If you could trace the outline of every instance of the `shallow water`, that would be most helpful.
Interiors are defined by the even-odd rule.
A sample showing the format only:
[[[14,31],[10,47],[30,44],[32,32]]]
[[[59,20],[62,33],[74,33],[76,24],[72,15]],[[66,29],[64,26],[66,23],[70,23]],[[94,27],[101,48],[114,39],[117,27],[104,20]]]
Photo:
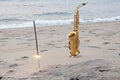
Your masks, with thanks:
[[[120,8],[119,10],[120,4],[120,0],[0,0],[0,28],[4,28],[19,27],[23,27],[32,26],[32,20],[36,20],[38,25],[40,26],[47,25],[57,25],[68,24],[72,24],[73,22],[73,18],[74,12],[76,5],[80,4],[84,2],[88,2],[88,4],[80,9],[80,16],[81,22],[94,22],[105,21],[109,21],[120,20]]]

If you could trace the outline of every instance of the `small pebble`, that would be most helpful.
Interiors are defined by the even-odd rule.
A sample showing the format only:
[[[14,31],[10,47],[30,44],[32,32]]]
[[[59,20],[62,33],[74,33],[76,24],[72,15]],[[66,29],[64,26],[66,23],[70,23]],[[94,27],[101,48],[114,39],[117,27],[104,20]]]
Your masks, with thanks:
[[[9,72],[14,72],[14,70],[9,70]]]
[[[109,44],[111,42],[105,42],[102,44]]]
[[[19,65],[17,64],[13,64],[8,67],[15,67]]]
[[[74,80],[74,78],[70,78],[70,80]]]
[[[118,55],[120,56],[120,52]]]
[[[0,80],[4,77],[0,76]]]
[[[45,52],[49,50],[47,50],[40,50],[40,52]]]
[[[76,77],[76,80],[78,80],[80,79]]]
[[[99,72],[105,72],[110,70],[99,70]]]
[[[26,56],[22,56],[24,57],[20,57],[23,59],[30,58]]]

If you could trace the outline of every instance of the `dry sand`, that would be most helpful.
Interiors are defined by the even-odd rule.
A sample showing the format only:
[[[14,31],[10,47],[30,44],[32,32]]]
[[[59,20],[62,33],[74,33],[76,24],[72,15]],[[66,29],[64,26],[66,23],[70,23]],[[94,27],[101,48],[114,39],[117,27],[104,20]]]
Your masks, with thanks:
[[[38,39],[40,55],[41,55],[40,62],[41,67],[42,71],[38,73],[37,61],[38,60],[33,57],[36,53],[34,35],[34,33],[33,28],[27,28],[7,29],[0,29],[0,80],[120,80],[120,28],[120,22],[108,22],[104,23],[97,23],[81,24],[80,29],[80,43],[81,41],[80,48],[80,55],[70,58],[69,55],[70,57],[68,46],[67,34],[71,31],[72,31],[72,25],[62,26],[39,27],[37,27]]]

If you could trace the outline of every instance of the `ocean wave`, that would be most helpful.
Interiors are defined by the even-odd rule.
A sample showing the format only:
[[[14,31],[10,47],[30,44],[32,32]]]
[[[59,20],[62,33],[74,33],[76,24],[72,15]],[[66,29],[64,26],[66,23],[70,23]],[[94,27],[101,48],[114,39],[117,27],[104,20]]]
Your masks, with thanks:
[[[88,20],[81,20],[81,22],[85,23],[89,23],[90,21],[90,23],[103,22],[107,22],[116,21],[120,21],[120,16],[115,16],[117,17],[105,18],[99,18]]]
[[[26,21],[28,20],[17,18],[13,18],[15,17],[11,18],[8,18],[0,19],[0,21],[8,22],[19,21]]]
[[[58,16],[63,15],[68,15],[73,13],[62,11],[64,12],[52,12],[39,14],[33,14],[36,16],[50,16],[55,15],[53,16],[58,15],[56,16],[60,15]]]
[[[51,26],[60,25],[64,25],[73,24],[73,19],[68,19],[66,20],[37,20],[35,21],[37,26]],[[90,23],[103,22],[107,22],[116,21],[120,21],[120,16],[116,16],[118,17],[104,18],[99,18],[88,20],[86,20],[80,19],[81,24],[82,23]],[[6,24],[0,25],[0,29],[7,28],[15,28],[28,27],[32,27],[33,25],[32,21],[29,21],[24,23],[18,24],[14,24],[4,25]]]

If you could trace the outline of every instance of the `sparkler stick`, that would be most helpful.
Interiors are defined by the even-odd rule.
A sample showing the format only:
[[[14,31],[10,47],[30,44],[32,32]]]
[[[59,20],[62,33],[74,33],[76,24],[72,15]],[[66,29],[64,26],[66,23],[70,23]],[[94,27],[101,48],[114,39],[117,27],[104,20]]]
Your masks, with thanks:
[[[36,47],[37,55],[39,55],[38,49],[38,45],[37,36],[36,28],[35,21],[33,19],[34,30],[36,43]]]
[[[37,55],[33,56],[38,59],[38,70],[41,71],[40,68],[40,55],[38,50],[38,46],[37,35],[35,22],[33,19],[34,31],[35,35],[36,47]]]

